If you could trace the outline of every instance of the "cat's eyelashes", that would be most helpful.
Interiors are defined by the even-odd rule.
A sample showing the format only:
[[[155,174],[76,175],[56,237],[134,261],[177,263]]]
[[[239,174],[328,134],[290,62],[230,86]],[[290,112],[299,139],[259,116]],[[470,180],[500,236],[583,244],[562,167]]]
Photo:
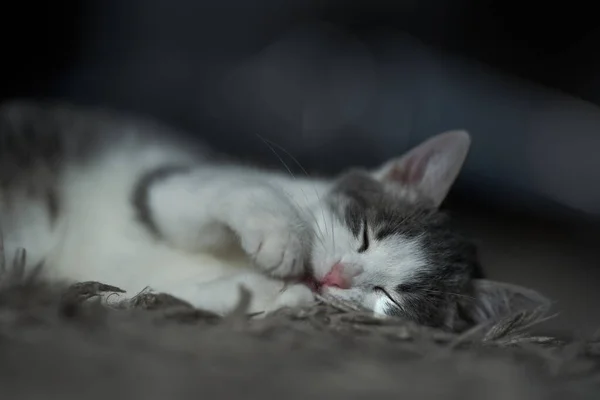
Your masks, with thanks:
[[[362,243],[361,247],[357,250],[360,253],[365,252],[369,247],[369,237],[368,226],[366,220],[365,220],[363,224],[362,237]]]
[[[388,298],[388,300],[401,310],[402,308],[402,306],[386,291],[383,287],[379,286],[374,286],[373,289],[373,291],[378,292],[382,294],[386,297]]]

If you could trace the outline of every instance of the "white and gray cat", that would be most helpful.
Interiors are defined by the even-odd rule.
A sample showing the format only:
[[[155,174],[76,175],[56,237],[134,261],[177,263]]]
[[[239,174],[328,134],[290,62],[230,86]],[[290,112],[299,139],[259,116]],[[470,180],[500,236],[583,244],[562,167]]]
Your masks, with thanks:
[[[153,122],[62,104],[12,101],[0,108],[0,213],[6,256],[13,257],[20,247],[26,248],[28,268],[43,264],[42,272],[51,278],[72,281],[98,281],[121,287],[129,297],[146,288],[174,295],[200,308],[225,315],[237,305],[242,285],[251,292],[250,313],[266,313],[285,307],[311,306],[317,293],[355,304],[383,315],[398,315],[428,325],[457,329],[532,304],[541,304],[546,300],[535,292],[515,286],[481,279],[475,247],[450,227],[447,217],[438,210],[461,168],[470,146],[470,137],[464,130],[442,133],[373,171],[355,169],[333,178],[294,178],[286,173],[262,169],[226,160],[204,148],[187,141],[178,132]]]

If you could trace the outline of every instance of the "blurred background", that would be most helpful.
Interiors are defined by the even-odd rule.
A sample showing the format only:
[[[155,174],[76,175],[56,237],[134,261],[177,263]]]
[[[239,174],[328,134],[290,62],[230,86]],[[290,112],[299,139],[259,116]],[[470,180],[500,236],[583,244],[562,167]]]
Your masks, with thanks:
[[[87,105],[100,105],[154,117],[195,134],[224,151],[274,164],[280,162],[260,137],[266,138],[283,148],[310,171],[334,172],[348,165],[372,166],[404,151],[428,137],[449,129],[468,129],[473,136],[472,149],[460,179],[445,205],[467,232],[480,244],[484,266],[490,277],[533,287],[555,300],[561,314],[548,325],[554,329],[570,328],[587,335],[600,328],[600,135],[600,26],[592,2],[545,3],[505,0],[254,0],[222,0],[215,2],[192,0],[66,0],[32,5],[16,2],[3,6],[2,99],[17,97],[52,97]]]

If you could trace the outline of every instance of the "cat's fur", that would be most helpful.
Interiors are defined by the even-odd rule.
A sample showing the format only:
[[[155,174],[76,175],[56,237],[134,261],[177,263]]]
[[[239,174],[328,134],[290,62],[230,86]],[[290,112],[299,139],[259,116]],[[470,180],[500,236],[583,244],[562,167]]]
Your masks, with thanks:
[[[252,293],[249,312],[268,312],[284,307],[309,306],[315,302],[315,293],[298,279],[309,271],[324,296],[344,300],[382,314],[403,316],[424,324],[455,329],[514,310],[516,298],[525,306],[546,301],[539,294],[524,289],[480,279],[475,248],[450,227],[447,217],[438,209],[463,165],[470,142],[467,132],[457,131],[443,133],[374,171],[354,170],[332,179],[293,178],[286,173],[260,169],[224,160],[202,146],[186,141],[178,132],[155,123],[61,104],[13,102],[2,105],[0,112],[0,213],[6,253],[10,256],[25,246],[29,267],[44,264],[43,271],[52,278],[74,281],[95,280],[121,287],[131,297],[146,287],[176,296],[206,310],[226,315],[238,302],[242,285]]]

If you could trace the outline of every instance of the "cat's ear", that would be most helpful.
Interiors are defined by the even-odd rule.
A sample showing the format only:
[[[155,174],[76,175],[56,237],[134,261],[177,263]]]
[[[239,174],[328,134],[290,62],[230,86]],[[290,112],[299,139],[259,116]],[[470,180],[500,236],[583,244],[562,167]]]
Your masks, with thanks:
[[[470,136],[466,131],[457,130],[446,132],[436,135],[410,150],[400,157],[388,162],[374,172],[374,178],[416,195],[415,200],[425,200],[438,207],[445,198],[458,175],[466,158],[470,145]]]
[[[473,279],[470,296],[462,298],[460,306],[462,316],[473,323],[478,324],[503,318],[523,312],[538,311],[548,311],[552,304],[550,300],[536,291],[517,285],[485,279]]]

